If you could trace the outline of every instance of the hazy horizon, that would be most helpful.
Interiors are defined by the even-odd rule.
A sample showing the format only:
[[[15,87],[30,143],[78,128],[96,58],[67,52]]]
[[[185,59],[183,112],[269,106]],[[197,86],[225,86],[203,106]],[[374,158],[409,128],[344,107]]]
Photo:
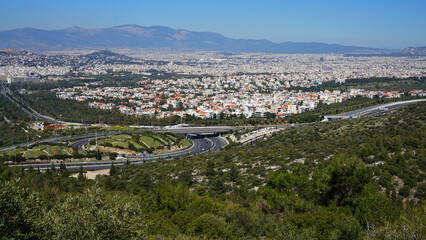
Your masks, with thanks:
[[[377,48],[397,49],[426,45],[426,31],[422,30],[426,28],[426,17],[423,13],[426,8],[426,1],[376,1],[372,2],[364,0],[355,2],[331,1],[265,1],[261,3],[256,1],[226,1],[202,2],[190,0],[185,2],[171,1],[148,2],[122,1],[86,1],[61,2],[46,0],[36,2],[24,0],[23,1],[2,3],[3,9],[7,9],[0,17],[0,30],[7,30],[26,27],[48,30],[54,30],[77,26],[88,28],[103,28],[128,24],[134,24],[142,26],[162,26],[199,32],[215,32],[231,38],[258,39],[265,39],[277,43],[290,41],[295,42],[317,42]]]
[[[173,28],[174,27],[155,25],[146,26],[132,23],[127,23],[129,24],[124,24],[111,26],[101,27],[95,28],[97,27],[88,27],[75,25],[62,28],[50,29],[46,29],[35,27],[29,26],[17,28],[9,29],[1,29],[0,31],[6,31],[18,29],[22,29],[29,28],[43,30],[52,31],[59,30],[63,30],[71,28],[95,29],[99,29],[117,27],[128,25],[136,25],[142,27],[164,27],[173,29],[178,30],[186,30],[194,32],[211,32],[209,31],[197,31],[189,29]],[[256,39],[254,38],[241,38],[235,37],[235,39],[259,40],[267,40],[274,43],[294,42],[313,43],[317,43],[336,44],[348,46],[366,47],[370,47],[371,46],[358,45],[352,44],[345,44],[333,42],[329,42],[323,41],[324,42],[314,41],[289,41],[291,40],[279,42],[270,40],[269,39],[261,38]],[[375,47],[371,47],[372,48],[376,48],[386,50],[395,50],[407,48],[412,47],[422,47],[426,46],[426,44],[420,44],[422,45],[412,46],[404,46],[400,48],[395,48]],[[224,35],[222,36],[233,38],[233,37],[228,36],[219,32],[214,32],[222,35]]]

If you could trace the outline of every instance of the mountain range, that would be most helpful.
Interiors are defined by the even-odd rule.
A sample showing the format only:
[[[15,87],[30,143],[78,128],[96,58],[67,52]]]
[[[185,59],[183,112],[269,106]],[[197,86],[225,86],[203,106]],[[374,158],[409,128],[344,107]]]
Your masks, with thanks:
[[[360,56],[371,57],[375,56],[382,57],[421,57],[426,56],[426,47],[422,46],[424,47],[411,47],[405,48],[401,50],[385,51],[376,51],[378,52],[370,51],[362,52],[348,53],[344,55],[346,56],[351,56],[362,57]]]
[[[362,47],[312,42],[288,42],[276,43],[266,40],[235,39],[226,37],[220,34],[211,32],[198,32],[159,26],[145,27],[131,24],[105,28],[91,29],[79,27],[72,27],[60,30],[44,30],[32,28],[21,28],[17,29],[0,31],[0,48],[23,49],[35,51],[67,50],[76,49],[88,49],[95,50],[115,48],[141,48],[152,49],[163,48],[187,50],[220,51],[243,52],[284,53],[344,53],[368,51],[377,51],[377,49]]]

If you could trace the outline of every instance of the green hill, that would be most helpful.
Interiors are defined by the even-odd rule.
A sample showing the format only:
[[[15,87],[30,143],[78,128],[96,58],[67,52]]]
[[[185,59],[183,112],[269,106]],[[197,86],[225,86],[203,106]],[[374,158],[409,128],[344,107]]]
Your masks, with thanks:
[[[294,128],[277,133],[269,139],[254,146],[239,146],[233,143],[221,152],[120,168],[114,167],[110,176],[102,176],[94,180],[87,180],[81,175],[77,178],[70,178],[66,171],[39,173],[34,170],[23,171],[4,167],[0,167],[0,177],[2,184],[0,188],[0,235],[11,238],[43,238],[182,239],[389,239],[425,239],[425,204],[426,194],[425,171],[426,103],[420,103],[404,107],[395,112],[377,117],[320,123]]]

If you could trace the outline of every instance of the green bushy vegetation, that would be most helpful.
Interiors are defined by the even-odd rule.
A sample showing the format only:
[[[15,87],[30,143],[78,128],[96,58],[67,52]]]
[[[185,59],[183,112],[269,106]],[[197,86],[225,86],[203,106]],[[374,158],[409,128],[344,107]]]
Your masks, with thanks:
[[[11,121],[20,121],[29,120],[29,117],[17,106],[13,103],[8,100],[7,98],[2,95],[0,95],[0,125],[5,121],[5,117],[6,118]]]
[[[230,146],[220,152],[171,160],[116,168],[107,176],[98,176],[96,180],[85,179],[82,175],[72,179],[66,171],[40,173],[33,169],[23,171],[19,168],[0,167],[0,236],[8,238],[29,239],[97,238],[102,239],[344,239],[425,239],[425,170],[426,103],[420,103],[404,107],[393,113],[377,117],[315,124],[289,129],[275,134],[270,138],[253,146]]]

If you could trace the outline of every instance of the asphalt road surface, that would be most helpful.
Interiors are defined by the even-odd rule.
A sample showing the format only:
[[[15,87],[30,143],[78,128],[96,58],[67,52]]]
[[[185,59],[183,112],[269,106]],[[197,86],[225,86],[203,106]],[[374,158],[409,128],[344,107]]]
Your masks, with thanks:
[[[374,106],[358,110],[337,115],[338,116],[350,117],[354,117],[362,114],[375,111],[380,111],[378,110],[389,108],[393,108],[409,104],[417,103],[422,101],[426,101],[426,99],[417,99],[413,100],[403,101],[390,103]]]

